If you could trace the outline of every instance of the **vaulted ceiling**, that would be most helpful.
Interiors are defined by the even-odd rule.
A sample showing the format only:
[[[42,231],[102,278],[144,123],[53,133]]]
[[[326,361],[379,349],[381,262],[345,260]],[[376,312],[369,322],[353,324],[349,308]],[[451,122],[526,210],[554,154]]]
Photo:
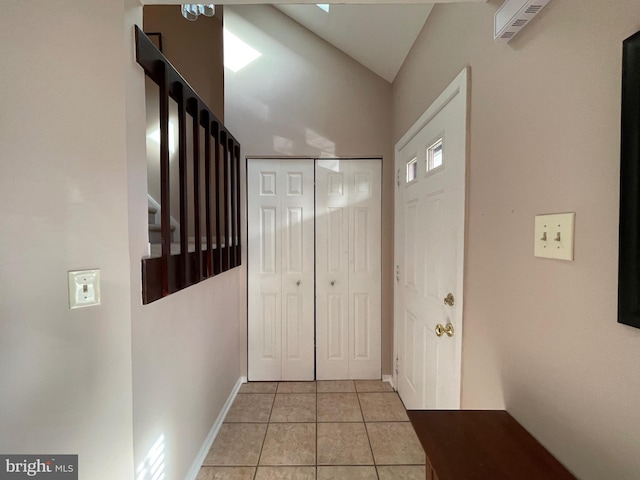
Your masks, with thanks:
[[[284,13],[374,72],[389,82],[393,81],[416,38],[422,29],[435,3],[444,3],[484,2],[488,0],[403,0],[399,2],[392,0],[330,0],[325,3],[330,8],[320,9],[314,0],[217,0],[216,4],[223,5],[272,4]],[[175,4],[176,0],[142,0],[144,4]]]
[[[389,82],[393,81],[416,38],[422,29],[434,4],[354,5],[294,5],[282,4],[274,6],[284,13],[374,72]]]

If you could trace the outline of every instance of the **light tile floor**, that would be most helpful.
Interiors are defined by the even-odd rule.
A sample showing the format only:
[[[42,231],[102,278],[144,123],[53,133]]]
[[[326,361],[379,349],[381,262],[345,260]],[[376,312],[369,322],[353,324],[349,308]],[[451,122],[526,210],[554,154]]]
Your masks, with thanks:
[[[198,475],[197,480],[421,480],[426,477],[424,453],[406,414],[403,404],[389,384],[378,381],[320,381],[316,382],[259,382],[243,384]]]

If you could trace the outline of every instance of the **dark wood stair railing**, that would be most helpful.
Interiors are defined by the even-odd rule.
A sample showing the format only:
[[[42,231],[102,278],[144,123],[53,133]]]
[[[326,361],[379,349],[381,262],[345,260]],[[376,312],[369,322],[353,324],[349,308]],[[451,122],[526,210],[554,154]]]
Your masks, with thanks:
[[[161,256],[142,259],[142,304],[147,304],[240,265],[241,261],[240,226],[240,144],[149,38],[136,25],[135,29],[136,59],[148,77],[159,86],[160,150],[160,206]],[[170,97],[178,104],[178,144],[180,212],[180,254],[172,255],[171,248],[172,240],[170,219],[169,108]],[[189,252],[188,220],[189,204],[193,207],[193,229],[195,240],[195,251]],[[193,130],[191,150],[193,163],[189,166],[187,138],[187,114],[193,119]],[[200,167],[202,155],[201,141],[204,145],[204,172]],[[188,168],[194,173],[191,185],[187,174]],[[201,189],[201,175],[204,176],[204,195]],[[206,241],[203,249],[203,228],[206,232]]]

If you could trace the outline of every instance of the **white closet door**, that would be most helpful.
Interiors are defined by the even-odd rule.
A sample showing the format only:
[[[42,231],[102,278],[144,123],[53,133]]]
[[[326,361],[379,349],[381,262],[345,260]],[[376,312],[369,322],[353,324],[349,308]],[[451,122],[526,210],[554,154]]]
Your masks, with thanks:
[[[314,328],[314,230],[313,161],[271,160],[249,160],[247,170],[248,200],[248,317],[248,380],[312,380],[314,376],[313,332]]]
[[[341,379],[349,379],[349,207],[347,162],[338,160],[317,160],[316,165],[316,344],[316,374],[318,380]]]
[[[317,379],[376,379],[381,377],[380,353],[381,333],[380,279],[381,275],[380,254],[381,162],[377,160],[317,160],[316,165],[316,371]]]
[[[350,162],[349,191],[349,294],[350,344],[349,379],[381,379],[381,160],[358,160]]]

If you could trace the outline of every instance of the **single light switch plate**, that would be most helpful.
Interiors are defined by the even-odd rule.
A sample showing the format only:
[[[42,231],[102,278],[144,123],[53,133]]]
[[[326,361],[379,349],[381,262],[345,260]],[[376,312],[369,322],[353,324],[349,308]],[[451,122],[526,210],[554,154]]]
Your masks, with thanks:
[[[540,257],[573,261],[574,257],[574,238],[575,212],[567,213],[539,215],[535,216],[535,224],[534,255]]]
[[[100,269],[93,269],[95,270],[68,271],[69,293],[69,299],[70,309],[78,308],[100,304]]]

